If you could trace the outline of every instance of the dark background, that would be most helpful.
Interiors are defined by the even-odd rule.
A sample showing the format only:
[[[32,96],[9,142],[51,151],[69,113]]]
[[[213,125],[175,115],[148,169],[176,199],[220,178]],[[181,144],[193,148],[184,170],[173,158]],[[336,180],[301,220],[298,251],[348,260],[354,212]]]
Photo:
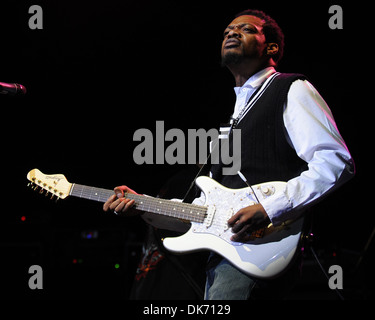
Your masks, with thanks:
[[[147,128],[154,132],[157,119],[165,121],[165,129],[215,128],[231,114],[235,99],[231,74],[220,66],[220,50],[223,30],[237,12],[249,8],[264,10],[278,22],[286,36],[285,54],[277,70],[284,72],[296,72],[306,74],[331,107],[340,131],[356,163],[356,177],[317,206],[314,219],[315,247],[327,271],[331,264],[340,264],[344,271],[344,294],[347,298],[360,299],[373,298],[373,279],[370,258],[374,245],[370,246],[357,267],[357,263],[374,227],[374,217],[368,203],[372,196],[370,159],[371,145],[371,106],[364,94],[371,66],[364,5],[324,1],[308,4],[279,1],[250,2],[246,1],[225,2],[85,0],[15,1],[2,0],[0,12],[0,81],[21,83],[29,90],[24,97],[1,96],[2,204],[0,227],[1,274],[4,278],[1,293],[3,297],[20,298],[127,298],[145,229],[141,220],[115,217],[102,212],[101,204],[72,198],[56,203],[27,188],[26,173],[35,167],[47,174],[62,173],[72,182],[111,189],[124,183],[141,193],[155,195],[168,178],[180,170],[182,166],[156,165],[135,165],[132,152],[139,142],[133,142],[133,133],[140,128]],[[310,254],[306,253],[305,273],[291,298],[336,298]],[[29,278],[28,269],[33,264],[42,265],[44,273],[44,290],[29,290],[27,283]],[[340,4],[344,12],[344,30],[330,30],[328,9],[333,4]],[[33,3],[43,7],[43,30],[30,30],[28,9]]]

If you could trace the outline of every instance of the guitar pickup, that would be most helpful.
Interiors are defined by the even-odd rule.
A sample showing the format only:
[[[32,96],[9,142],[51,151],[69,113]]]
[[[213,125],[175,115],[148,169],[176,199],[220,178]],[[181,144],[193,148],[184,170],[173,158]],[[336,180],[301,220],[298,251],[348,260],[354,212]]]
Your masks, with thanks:
[[[216,209],[216,207],[212,205],[211,205],[207,207],[207,211],[205,219],[203,223],[206,227],[207,228],[209,228],[211,226]]]

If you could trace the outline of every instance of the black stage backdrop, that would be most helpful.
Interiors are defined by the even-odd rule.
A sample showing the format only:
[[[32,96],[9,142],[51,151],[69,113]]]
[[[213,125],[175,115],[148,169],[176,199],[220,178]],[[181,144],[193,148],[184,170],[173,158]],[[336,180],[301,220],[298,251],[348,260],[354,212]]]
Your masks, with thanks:
[[[279,23],[286,36],[285,52],[278,71],[304,73],[317,88],[332,110],[339,128],[356,163],[356,177],[317,206],[314,223],[315,246],[326,270],[333,264],[342,265],[344,273],[344,290],[346,297],[362,299],[374,297],[371,291],[374,278],[370,271],[370,258],[374,244],[361,256],[374,226],[373,210],[369,204],[372,197],[371,138],[371,104],[364,93],[372,89],[368,80],[373,57],[367,29],[366,4],[323,1],[310,3],[279,1],[233,1],[229,2],[84,0],[16,1],[2,0],[0,14],[0,81],[22,83],[28,91],[24,97],[1,96],[2,206],[0,222],[1,275],[5,278],[1,291],[3,297],[28,298],[116,298],[127,299],[145,230],[144,224],[138,219],[119,218],[102,212],[101,204],[75,199],[60,200],[57,204],[27,187],[26,175],[29,170],[38,168],[45,173],[63,173],[69,181],[111,189],[115,186],[126,184],[141,193],[156,195],[166,180],[181,169],[183,165],[154,164],[136,165],[133,159],[133,150],[140,142],[132,140],[136,129],[146,128],[155,133],[155,121],[164,121],[165,131],[174,128],[182,129],[215,128],[231,114],[235,99],[231,74],[220,66],[220,49],[223,31],[235,13],[248,8],[264,10]],[[294,297],[311,298],[336,298],[311,256],[307,254],[306,273],[311,272],[311,278],[302,280]],[[31,290],[28,285],[30,265],[40,265],[43,269],[43,290]],[[340,5],[343,11],[343,29],[331,29],[329,9],[334,3]],[[29,19],[34,15],[28,11],[31,5],[39,5],[43,10],[42,29],[30,30]]]

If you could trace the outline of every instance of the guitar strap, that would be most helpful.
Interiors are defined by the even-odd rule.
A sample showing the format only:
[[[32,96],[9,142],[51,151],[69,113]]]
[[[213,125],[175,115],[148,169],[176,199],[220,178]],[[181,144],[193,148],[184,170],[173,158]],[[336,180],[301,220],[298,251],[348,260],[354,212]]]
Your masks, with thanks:
[[[228,139],[233,130],[247,113],[251,108],[258,100],[276,77],[281,73],[277,72],[266,79],[261,86],[259,86],[251,96],[245,106],[236,118],[231,117],[229,123],[223,124],[220,125],[220,133],[217,140],[210,142],[210,152],[207,157],[204,163],[191,183],[182,201],[183,202],[191,203],[197,195],[198,189],[195,184],[196,179],[201,175],[208,175],[209,171],[208,163],[214,150],[218,147],[220,139]],[[196,191],[194,193],[190,194],[192,190]]]
[[[261,86],[252,94],[248,101],[246,105],[241,111],[237,117],[238,118],[231,118],[230,121],[231,125],[233,122],[232,129],[234,129],[237,125],[244,117],[247,113],[254,105],[259,99],[275,78],[281,73],[277,72],[276,72],[273,74],[265,80]]]

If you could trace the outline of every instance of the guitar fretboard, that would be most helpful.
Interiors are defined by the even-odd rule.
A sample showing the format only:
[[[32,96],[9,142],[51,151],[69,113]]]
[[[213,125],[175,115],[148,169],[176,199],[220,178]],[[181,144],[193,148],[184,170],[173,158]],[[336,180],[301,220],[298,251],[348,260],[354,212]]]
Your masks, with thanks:
[[[168,216],[195,222],[203,223],[207,213],[207,207],[163,199],[134,194],[126,193],[124,197],[135,200],[134,208],[140,210]],[[115,193],[111,190],[77,184],[73,184],[70,194],[72,196],[100,202],[106,202],[109,197]]]

